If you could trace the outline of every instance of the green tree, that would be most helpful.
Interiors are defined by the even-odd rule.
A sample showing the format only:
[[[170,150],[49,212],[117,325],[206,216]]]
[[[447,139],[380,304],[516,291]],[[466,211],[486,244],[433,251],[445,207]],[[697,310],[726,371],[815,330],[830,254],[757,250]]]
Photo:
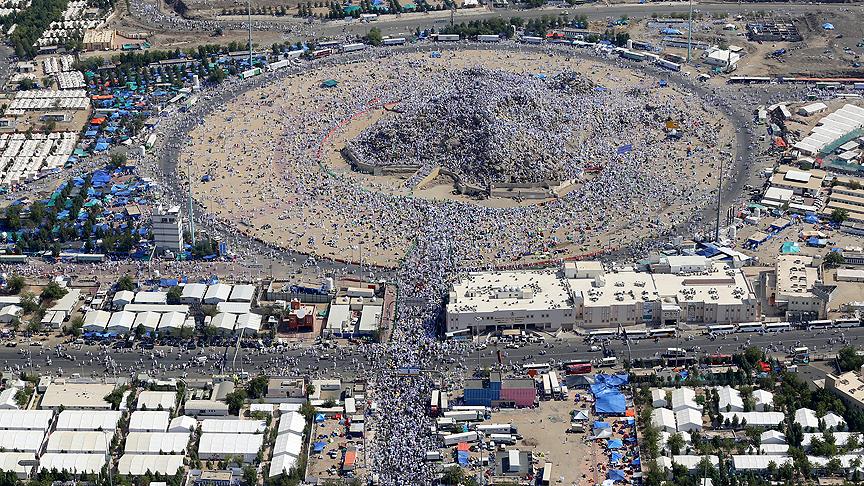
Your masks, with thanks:
[[[62,298],[69,291],[61,286],[55,281],[53,281],[46,285],[43,289],[41,293],[41,298],[44,300],[56,300]]]
[[[841,370],[842,371],[848,371],[859,370],[862,365],[864,365],[864,356],[860,355],[857,349],[851,346],[847,346],[840,349],[837,355],[837,363]]]
[[[369,30],[366,36],[366,41],[370,43],[371,45],[376,46],[380,46],[383,40],[381,32],[379,28],[374,27]]]
[[[8,293],[15,295],[20,293],[26,283],[24,278],[21,276],[16,274],[11,276],[7,279],[7,284],[6,288]]]
[[[268,381],[268,377],[265,375],[259,375],[254,378],[248,383],[246,388],[247,394],[251,399],[255,399],[262,398],[267,395]]]
[[[79,315],[70,320],[68,327],[69,333],[76,337],[80,336],[82,334],[84,322],[83,317]]]
[[[110,157],[110,167],[117,168],[122,167],[126,165],[128,161],[128,158],[126,154],[122,152],[113,152]]]
[[[248,464],[242,467],[242,474],[243,482],[248,486],[257,484],[257,480],[258,474],[257,469],[253,466]]]
[[[832,211],[830,218],[832,222],[839,224],[845,222],[849,217],[849,210],[842,208],[837,208]]]
[[[247,396],[246,391],[242,389],[238,389],[228,394],[225,399],[226,404],[229,406],[229,411],[233,414],[239,414],[239,412],[242,408],[245,402]]]
[[[20,305],[25,313],[28,314],[34,312],[39,308],[39,304],[37,298],[33,293],[29,292],[23,292],[20,297]]]
[[[824,264],[828,267],[836,267],[845,264],[845,257],[839,252],[832,251],[825,255],[823,260]]]
[[[117,280],[116,286],[118,291],[134,291],[137,287],[132,278],[128,275],[123,275]]]
[[[166,299],[168,304],[172,305],[181,304],[182,291],[179,286],[174,286],[168,290]]]
[[[684,441],[683,436],[679,433],[675,433],[670,436],[667,442],[667,446],[672,454],[673,455],[677,455],[681,454],[681,450],[684,445]]]

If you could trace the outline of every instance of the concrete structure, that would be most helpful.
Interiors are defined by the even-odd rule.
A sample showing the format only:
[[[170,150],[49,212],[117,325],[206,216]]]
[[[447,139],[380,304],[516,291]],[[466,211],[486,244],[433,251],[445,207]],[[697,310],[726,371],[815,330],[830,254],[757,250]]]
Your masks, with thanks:
[[[715,266],[701,259],[668,259],[653,267],[679,273],[651,273],[622,269],[607,273],[599,262],[568,262],[562,272],[551,269],[532,271],[495,272],[470,274],[451,289],[447,312],[447,330],[451,332],[469,329],[475,332],[492,328],[531,328],[551,330],[579,327],[588,329],[643,324],[673,326],[683,322],[723,324],[758,320],[760,310],[758,299],[741,270]],[[695,275],[689,272],[703,272]]]
[[[818,169],[813,169],[805,171],[789,166],[781,165],[771,177],[771,186],[783,189],[792,190],[795,195],[815,195],[821,190],[825,176],[827,175],[825,171]]]
[[[808,256],[797,254],[778,255],[774,271],[764,272],[760,275],[761,287],[765,292],[765,297],[771,305],[776,306],[779,312],[784,312],[787,319],[813,320],[826,318],[827,310],[833,288],[824,286],[819,265],[820,261]]]
[[[223,402],[212,400],[187,400],[184,406],[185,414],[191,416],[199,417],[206,416],[229,416],[229,406]]]
[[[112,50],[116,33],[114,30],[104,29],[88,29],[84,31],[83,42],[83,47],[85,51]]]
[[[165,211],[161,207],[155,210],[151,217],[151,222],[152,232],[154,236],[154,243],[158,251],[169,251],[177,253],[183,250],[183,236],[181,212],[179,206],[174,206]]]
[[[864,412],[864,380],[861,379],[864,374],[864,366],[861,370],[845,372],[839,375],[827,374],[825,381],[825,389],[835,394],[848,406]]]
[[[61,380],[56,381],[48,385],[40,403],[40,408],[45,409],[58,410],[61,406],[67,410],[110,410],[112,405],[103,398],[108,395],[114,390],[114,385],[90,383],[67,383]]]
[[[836,269],[836,280],[846,282],[864,282],[864,270],[841,268]]]

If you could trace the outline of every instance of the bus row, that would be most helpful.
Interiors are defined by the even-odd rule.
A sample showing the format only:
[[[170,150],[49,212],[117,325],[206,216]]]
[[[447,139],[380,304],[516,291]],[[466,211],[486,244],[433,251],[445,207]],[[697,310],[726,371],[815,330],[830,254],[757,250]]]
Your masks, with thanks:
[[[608,328],[589,331],[587,336],[592,340],[600,340],[611,339],[621,337],[625,337],[629,339],[646,339],[677,337],[677,328],[666,328],[646,329]]]
[[[857,318],[841,318],[832,320],[817,320],[813,321],[796,323],[786,322],[748,322],[736,324],[718,325],[707,326],[704,330],[704,334],[709,335],[715,335],[737,333],[762,332],[779,332],[788,331],[794,329],[804,329],[808,330],[836,328],[852,328],[861,326],[861,321]]]

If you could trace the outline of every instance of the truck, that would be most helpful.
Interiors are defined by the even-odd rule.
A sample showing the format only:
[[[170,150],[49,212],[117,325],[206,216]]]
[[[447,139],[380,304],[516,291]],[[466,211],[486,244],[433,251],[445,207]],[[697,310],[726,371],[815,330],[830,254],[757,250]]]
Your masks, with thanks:
[[[497,35],[478,35],[477,40],[480,42],[500,42],[501,38]]]
[[[479,436],[476,431],[467,432],[447,435],[443,437],[443,441],[446,446],[450,447],[458,444],[462,442],[471,443],[479,441]]]
[[[288,67],[290,64],[290,60],[286,59],[285,59],[271,63],[267,66],[270,71],[276,71],[283,68]]]
[[[404,37],[397,37],[395,38],[389,38],[382,40],[382,44],[386,46],[401,45],[405,44],[406,40]]]
[[[491,424],[482,424],[477,426],[476,430],[483,432],[485,434],[511,434],[516,432],[516,429],[510,424],[495,423]]]
[[[523,36],[521,39],[523,43],[534,44],[539,44],[543,42],[543,40],[541,37],[531,36]]]
[[[343,52],[352,52],[359,51],[364,49],[368,46],[367,45],[362,43],[353,43],[349,44],[343,44],[341,47]]]
[[[458,34],[437,34],[436,36],[436,40],[439,41],[446,42],[450,42],[459,41],[460,39],[460,35]]]
[[[659,59],[656,61],[656,65],[674,71],[680,71],[682,65],[663,59]]]
[[[491,434],[489,438],[493,443],[500,444],[513,445],[517,442],[514,436],[509,434]]]
[[[482,421],[485,419],[485,415],[481,412],[477,411],[467,411],[453,410],[442,413],[445,418],[451,418],[457,421]]]

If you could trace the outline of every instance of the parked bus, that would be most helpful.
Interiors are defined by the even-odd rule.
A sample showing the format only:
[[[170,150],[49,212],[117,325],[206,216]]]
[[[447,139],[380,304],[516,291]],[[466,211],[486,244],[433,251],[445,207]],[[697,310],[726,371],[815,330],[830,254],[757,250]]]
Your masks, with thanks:
[[[779,332],[788,331],[792,329],[790,322],[779,322],[775,323],[764,323],[764,331],[769,332]]]
[[[763,326],[761,322],[744,322],[746,323],[741,323],[737,325],[737,332],[758,332],[763,330]]]
[[[675,337],[677,332],[676,328],[660,328],[656,329],[649,330],[649,336],[653,338]]]
[[[449,340],[453,340],[460,341],[470,340],[471,336],[471,329],[464,329],[445,333],[445,339]]]
[[[706,334],[713,335],[717,335],[734,333],[736,329],[734,325],[729,324],[727,325],[710,325],[706,327]]]
[[[612,367],[616,365],[618,361],[617,357],[611,356],[613,357],[609,357],[603,358],[601,359],[598,366],[601,367]]]
[[[640,339],[644,339],[648,337],[649,333],[647,329],[626,329],[626,327],[623,331],[623,336],[629,339],[633,340]]]
[[[523,365],[523,371],[529,371],[533,370],[537,372],[544,372],[548,371],[552,366],[548,363],[527,363]]]
[[[436,389],[432,391],[431,395],[430,404],[430,413],[433,415],[437,415],[439,411],[440,391]]]
[[[610,338],[617,337],[618,333],[618,329],[600,329],[596,330],[588,332],[588,337],[592,339],[606,339]]]
[[[544,397],[548,397],[552,395],[551,380],[549,374],[543,374],[542,377],[543,383],[543,387]]]
[[[685,349],[679,348],[667,348],[666,352],[663,355],[663,357],[668,357],[677,358],[686,356],[687,353]]]
[[[834,320],[834,327],[841,328],[848,328],[859,327],[861,323],[859,319],[855,318],[843,318]]]
[[[808,347],[797,347],[792,349],[793,363],[798,364],[808,364],[810,360]]]
[[[580,363],[578,364],[569,364],[565,367],[567,375],[575,375],[588,374],[592,372],[592,367],[591,363]]]
[[[313,58],[317,59],[329,56],[333,53],[333,49],[321,49],[317,50],[315,50],[312,54]]]
[[[807,322],[807,330],[817,330],[826,329],[830,328],[834,323],[830,320],[815,320]]]

